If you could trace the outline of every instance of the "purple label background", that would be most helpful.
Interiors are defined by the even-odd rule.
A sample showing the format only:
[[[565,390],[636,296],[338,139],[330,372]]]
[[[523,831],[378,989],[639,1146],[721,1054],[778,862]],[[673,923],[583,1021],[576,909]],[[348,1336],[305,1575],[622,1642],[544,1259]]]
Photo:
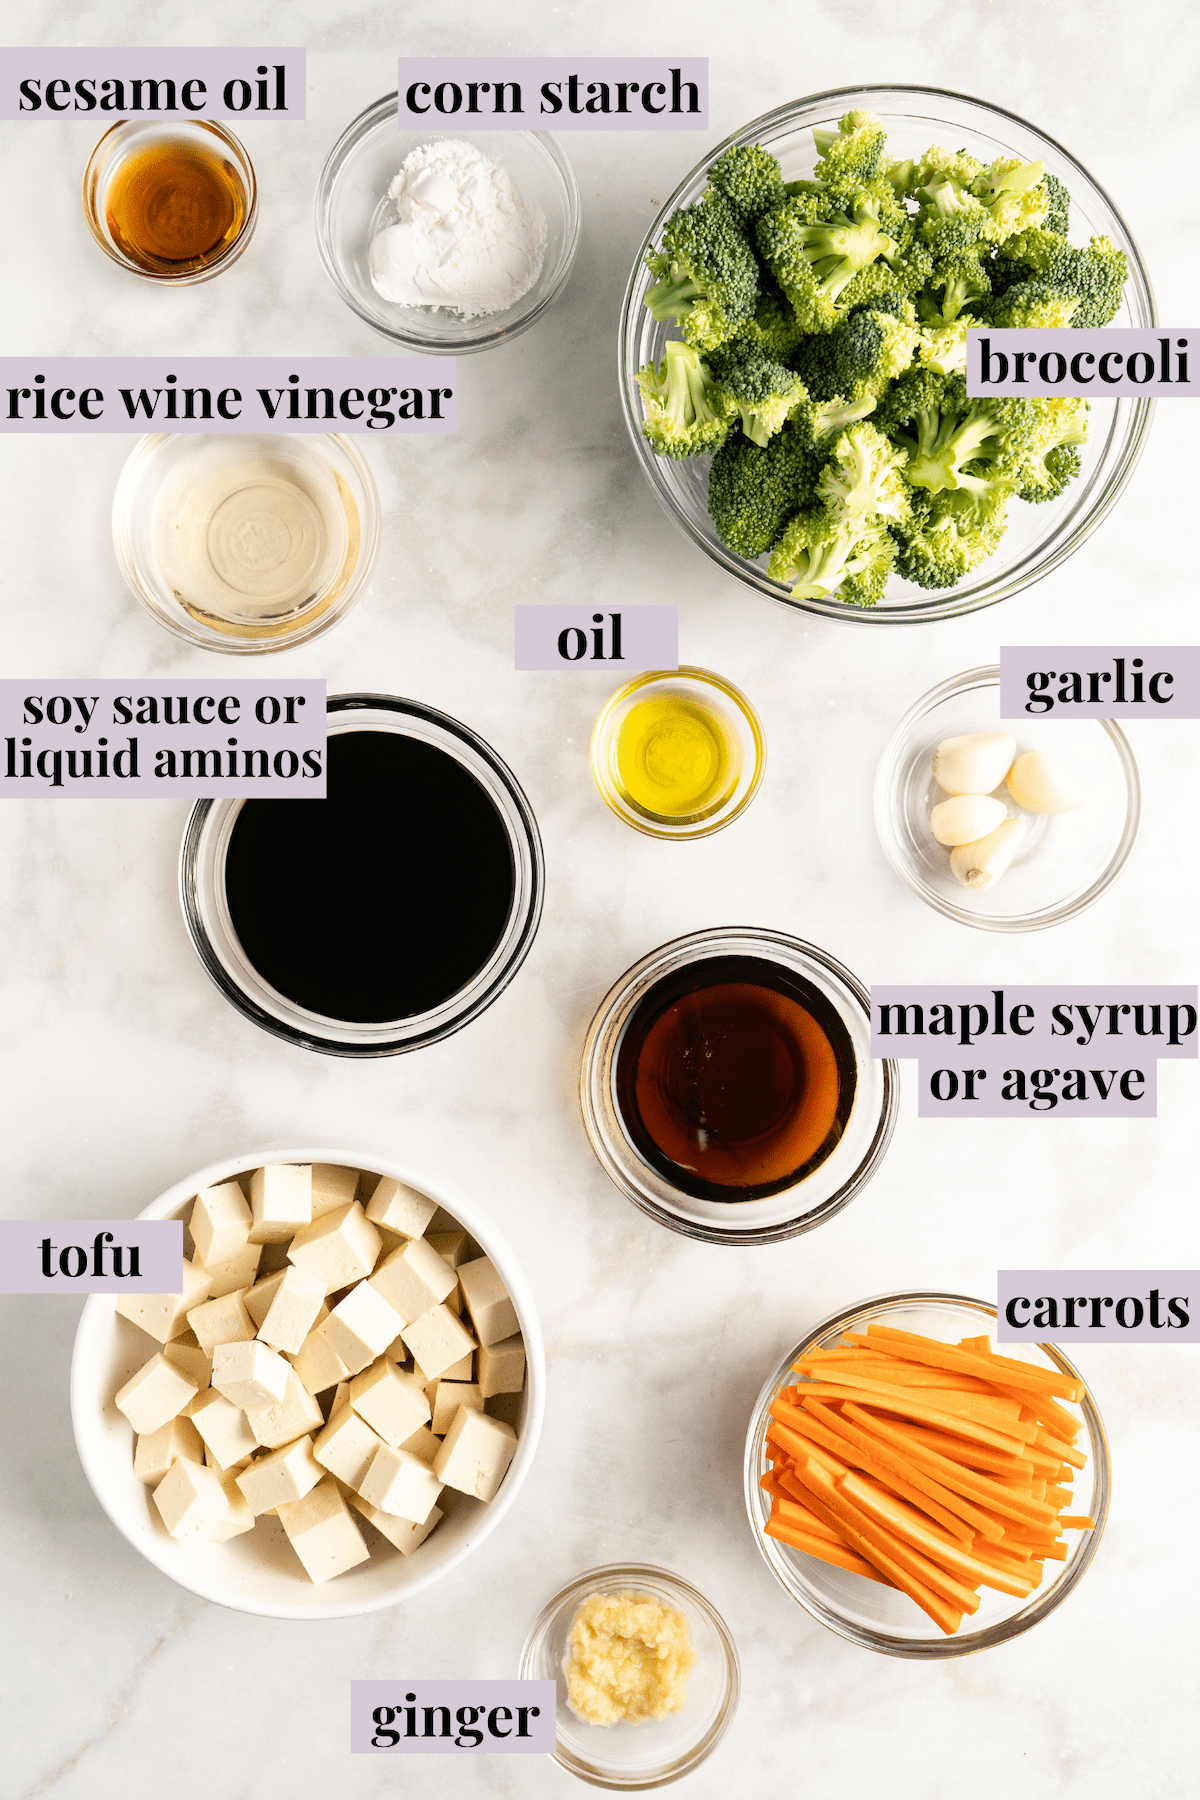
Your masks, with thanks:
[[[640,672],[650,670],[672,670],[678,667],[678,608],[674,606],[638,606],[617,608],[621,623],[621,659],[616,661],[609,654],[613,638],[612,610],[602,613],[605,655],[602,661],[593,657],[596,606],[536,606],[522,605],[515,608],[515,669],[520,670],[574,670],[596,673]],[[562,632],[575,627],[585,633],[589,654],[575,661],[560,656],[557,640]]]
[[[400,57],[398,64],[398,106],[400,127],[458,131],[539,130],[556,132],[580,130],[708,130],[708,58],[698,57],[526,57],[516,56],[448,57]],[[589,83],[608,82],[612,106],[617,104],[616,84],[638,82],[638,92],[627,94],[628,114],[569,112],[568,77],[578,75],[580,104],[587,103]],[[494,95],[479,94],[479,113],[467,113],[467,83],[517,82],[521,89],[522,112],[493,113]],[[671,113],[672,70],[678,70],[681,84],[691,82],[697,89],[699,111]],[[462,109],[453,113],[440,113],[433,107],[432,92],[442,82],[456,82],[463,91]],[[562,109],[556,113],[540,93],[544,82],[561,83]],[[663,112],[647,111],[641,97],[648,83],[661,82],[666,92],[652,96]],[[429,112],[410,111],[406,98],[414,83],[427,83],[432,93],[414,96]],[[681,105],[686,108],[692,96],[683,88]],[[506,107],[511,104],[511,93],[505,94]]]
[[[63,1294],[128,1292],[182,1294],[183,1256],[183,1225],[178,1220],[87,1219],[59,1220],[0,1221],[0,1292],[11,1294]],[[57,1255],[68,1245],[80,1245],[87,1251],[89,1273],[76,1277],[64,1275],[57,1268]],[[139,1279],[118,1279],[111,1274],[113,1248],[139,1248]],[[94,1239],[101,1233],[112,1233],[112,1243],[103,1245],[105,1276],[91,1275],[94,1258]],[[47,1237],[54,1247],[53,1278],[43,1276],[41,1243]]]
[[[556,1683],[548,1680],[351,1680],[351,1752],[368,1754],[549,1754],[556,1748]],[[417,1724],[423,1724],[423,1706],[448,1706],[456,1736],[461,1728],[453,1722],[460,1707],[483,1707],[484,1713],[474,1726],[484,1735],[481,1745],[456,1745],[452,1737],[404,1738],[394,1745],[375,1745],[370,1741],[379,1730],[372,1715],[377,1707],[386,1706],[400,1709],[390,1729],[405,1732],[405,1695],[414,1695]],[[507,1707],[514,1717],[505,1728],[513,1734],[506,1738],[488,1735],[486,1717],[497,1707]],[[539,1708],[539,1716],[527,1719],[529,1737],[517,1739],[517,1712],[518,1707]]]
[[[1189,646],[1079,647],[1018,646],[1000,648],[1000,717],[1005,720],[1095,718],[1200,718],[1200,648]],[[1060,702],[1057,697],[1062,675],[1079,673],[1085,694],[1089,692],[1088,672],[1111,677],[1097,684],[1103,697],[1097,702]],[[1028,706],[1032,696],[1027,683],[1028,675],[1053,669],[1056,677],[1044,691],[1054,702],[1050,710]],[[1159,682],[1159,691],[1169,698],[1159,702],[1148,695],[1148,681],[1161,670],[1173,675],[1172,683]],[[1124,702],[1114,698],[1120,672],[1113,666],[1116,658],[1124,659]],[[1134,674],[1142,676],[1143,701],[1132,700]],[[1133,659],[1141,658],[1143,667],[1135,672]]]
[[[38,47],[0,49],[0,120],[36,120],[93,117],[98,123],[113,122],[120,117],[182,119],[201,117],[239,119],[304,119],[306,115],[306,51],[302,48],[62,48]],[[101,112],[100,108],[74,110],[74,94],[67,110],[58,113],[45,104],[46,85],[52,80],[95,80],[99,97],[99,83],[105,79],[138,79],[174,79],[178,89],[187,80],[198,79],[207,83],[203,106],[196,111],[178,104],[176,112],[132,113],[125,109]],[[224,105],[223,88],[232,78],[249,81],[253,97],[251,106],[240,111]],[[39,79],[43,103],[36,111],[22,110],[21,80]],[[268,111],[255,110],[259,64],[268,66]],[[275,65],[284,64],[286,112],[275,110],[276,90]]]
[[[1197,1058],[1195,986],[1096,986],[1007,986],[999,989],[961,986],[872,986],[872,1056],[918,1060],[920,1117],[1156,1117],[1156,1059]],[[1007,1070],[1024,1070],[1032,1098],[1032,1073],[1039,1069],[1080,1069],[1087,1073],[1087,1098],[1063,1100],[1061,1079],[1047,1083],[1059,1097],[1054,1107],[1001,1097]],[[1159,1006],[1162,1036],[1137,1036],[1133,1014],[1116,1015],[1121,1034],[1109,1036],[1107,1011],[1089,1028],[1073,1010],[1071,1031],[1054,1033],[1053,1006],[1078,1008],[1081,1003],[1091,1009],[1101,1006]],[[926,1028],[931,1006],[948,1005],[954,1010],[955,1034],[918,1035],[879,1031],[882,1005],[923,1007]],[[943,1068],[957,1072],[960,1090],[954,1099],[938,1100],[931,1090],[930,1077]],[[1120,1074],[1127,1069],[1141,1069],[1145,1078],[1133,1100],[1120,1094]],[[1116,1071],[1106,1099],[1099,1096],[1091,1070]],[[1029,1035],[1021,1036],[1011,1030],[1011,1010],[1018,1005],[1033,1007],[1033,1013],[1018,1020]],[[976,1083],[976,1099],[966,1099],[963,1070],[986,1071]],[[1177,1013],[1179,1044],[1169,1044],[1171,1006],[1194,1009]],[[1002,996],[1004,1035],[993,1034],[997,992]]]
[[[326,681],[280,676],[272,680],[214,677],[209,679],[135,678],[123,680],[32,678],[0,680],[0,799],[257,797],[318,799],[325,798]],[[155,754],[159,749],[220,751],[226,768],[230,737],[235,737],[239,769],[243,750],[266,750],[269,765],[279,750],[292,750],[301,763],[305,749],[320,752],[321,776],[287,777],[271,772],[270,777],[155,776]],[[118,695],[130,699],[134,712],[141,696],[170,697],[186,696],[190,707],[200,696],[236,696],[241,705],[235,724],[138,725],[113,722],[113,702]],[[91,748],[94,766],[101,735],[110,760],[137,739],[137,778],[116,776],[68,778],[65,752]],[[22,724],[25,699],[38,696],[44,709],[55,694],[72,700],[71,717],[63,724]],[[30,737],[35,771],[38,752],[47,752],[47,776],[8,776],[10,755],[21,769],[24,737]],[[275,725],[260,724],[253,714],[258,699],[273,696],[281,700],[281,718]],[[75,695],[96,703],[86,730],[80,731]],[[303,696],[305,704],[294,708],[297,723],[287,725],[283,696]],[[52,754],[63,751],[63,786],[52,787]],[[16,751],[10,751],[8,738],[16,739]]]
[[[999,1270],[998,1275],[997,1342],[1002,1343],[1054,1342],[1070,1350],[1080,1343],[1192,1343],[1200,1341],[1200,1270],[1151,1271]],[[1060,1326],[1014,1328],[1007,1320],[1005,1310],[1010,1299],[1023,1296],[1035,1303],[1040,1296],[1058,1300]],[[1092,1326],[1092,1308],[1076,1308],[1076,1326],[1065,1327],[1062,1297],[1110,1297],[1115,1305],[1101,1308],[1102,1327]],[[1160,1291],[1160,1317],[1170,1318],[1166,1301],[1179,1298],[1190,1322],[1181,1328],[1175,1320],[1156,1328],[1149,1321],[1149,1298],[1152,1288]],[[1126,1296],[1138,1299],[1145,1310],[1142,1324],[1123,1328],[1116,1317],[1116,1303]],[[1031,1319],[1037,1305],[1017,1314]],[[1130,1307],[1125,1316],[1135,1316]]]
[[[1096,399],[1127,397],[1155,398],[1194,397],[1200,392],[1200,329],[1163,326],[1149,329],[1113,326],[1090,329],[995,330],[977,327],[967,330],[967,396],[984,397],[994,394],[1072,396]],[[1066,357],[1068,368],[1064,381],[1043,380],[1036,363],[1024,363],[1022,382],[1014,380],[1014,351],[1034,351],[1038,358],[1052,350]],[[998,353],[1007,357],[1007,378],[982,381],[981,372],[984,338],[994,358]],[[1153,363],[1153,377],[1147,381],[1133,381],[1125,373],[1129,358],[1139,352],[1148,353]],[[1107,381],[1100,376],[1101,356],[1113,357],[1106,367],[1118,378]],[[1167,382],[1161,379],[1164,339],[1169,345]],[[1186,379],[1180,379],[1177,357],[1185,358]],[[993,377],[1004,367],[992,362]],[[1187,339],[1186,348],[1178,348],[1179,339]]]
[[[0,357],[0,432],[38,434],[89,431],[93,433],[304,433],[443,433],[455,431],[455,359],[408,356],[380,358],[338,357],[52,357]],[[59,389],[99,388],[105,399],[90,404],[102,416],[90,421],[76,414],[66,419],[9,418],[12,403],[8,389],[34,387],[34,376],[41,374],[48,395]],[[212,394],[212,419],[169,419],[164,410],[168,374],[176,375],[175,388],[208,388]],[[288,418],[290,375],[299,375],[300,410],[307,408],[306,390],[329,388],[333,393],[335,418]],[[430,412],[430,389],[441,389],[440,418],[402,419],[395,416],[399,389],[420,389],[424,412]],[[364,396],[372,390],[390,390],[377,405],[393,422],[370,422],[371,404],[361,399],[345,401],[357,418],[342,411],[341,398],[355,388]],[[149,418],[143,408],[132,418],[119,392],[130,388],[135,401],[143,388],[156,408]],[[217,396],[228,387],[238,389],[242,400],[227,403],[241,415],[227,420],[216,413]],[[277,390],[285,390],[273,420],[257,391],[266,388],[274,405]],[[18,405],[27,416],[34,401],[21,398]],[[318,396],[317,411],[324,412],[324,400]],[[63,411],[75,401],[60,401]]]

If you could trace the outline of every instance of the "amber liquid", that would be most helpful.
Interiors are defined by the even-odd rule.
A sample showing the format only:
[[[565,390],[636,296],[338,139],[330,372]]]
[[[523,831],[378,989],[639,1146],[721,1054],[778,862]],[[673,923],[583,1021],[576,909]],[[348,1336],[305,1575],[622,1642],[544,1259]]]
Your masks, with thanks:
[[[658,982],[636,1008],[626,1028],[617,1055],[616,1100],[626,1131],[645,1160],[685,1193],[708,1200],[735,1201],[768,1197],[815,1171],[839,1143],[855,1097],[856,1064],[852,1040],[836,1010],[822,994],[784,967],[759,958],[730,956],[698,962]]]
[[[240,177],[229,157],[191,137],[165,136],[132,151],[114,170],[105,197],[105,217],[111,237],[130,260],[154,273],[183,273],[206,266],[224,253],[241,232],[246,216],[246,194]]]

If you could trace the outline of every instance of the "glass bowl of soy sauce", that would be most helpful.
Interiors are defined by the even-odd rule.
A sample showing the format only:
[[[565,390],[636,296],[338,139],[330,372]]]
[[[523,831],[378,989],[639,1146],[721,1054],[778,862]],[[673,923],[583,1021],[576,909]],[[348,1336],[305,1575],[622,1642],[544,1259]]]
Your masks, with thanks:
[[[782,1241],[821,1225],[854,1198],[878,1167],[895,1127],[899,1086],[897,1065],[870,1055],[870,996],[853,975],[826,952],[797,938],[766,929],[725,927],[695,933],[663,945],[629,969],[606,996],[591,1025],[583,1052],[580,1091],[584,1123],[594,1151],[613,1183],[641,1209],[674,1231],[703,1241],[745,1245]]]
[[[451,1035],[484,1011],[511,982],[529,951],[541,916],[545,877],[541,838],[531,807],[510,769],[484,740],[460,722],[414,700],[355,693],[328,700],[327,796],[324,801],[249,799],[198,801],[189,816],[181,849],[180,893],[185,922],[200,961],[226,1000],[261,1028],[303,1048],[350,1057],[378,1057],[413,1050]]]

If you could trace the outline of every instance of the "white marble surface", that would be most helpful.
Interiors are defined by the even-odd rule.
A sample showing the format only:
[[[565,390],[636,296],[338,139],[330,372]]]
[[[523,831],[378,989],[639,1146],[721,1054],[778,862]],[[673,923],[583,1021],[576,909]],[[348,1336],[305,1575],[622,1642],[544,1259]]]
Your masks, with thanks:
[[[764,1371],[815,1320],[862,1295],[928,1284],[987,1296],[999,1266],[1195,1267],[1196,1065],[1164,1063],[1154,1123],[918,1122],[911,1064],[891,1154],[865,1194],[823,1230],[766,1252],[696,1246],[653,1225],[611,1189],[589,1152],[574,1099],[579,1046],[596,1002],[625,966],[666,937],[717,922],[771,923],[824,945],[866,980],[1195,980],[1197,725],[1133,728],[1147,795],[1142,840],[1121,882],[1090,913],[1052,932],[1006,940],[955,927],[926,909],[889,874],[870,824],[871,776],[895,717],[938,678],[995,657],[999,642],[1185,642],[1195,637],[1195,412],[1165,405],[1122,505],[1066,567],[1016,601],[955,624],[899,631],[835,627],[753,599],[689,549],[651,500],[624,436],[613,383],[616,311],[631,259],[657,203],[703,150],[700,136],[575,134],[565,140],[584,198],[583,244],[566,295],[538,328],[508,348],[460,363],[457,436],[369,444],[387,507],[383,560],[366,599],[330,637],[276,661],[278,670],[417,696],[463,718],[497,745],[526,787],[546,837],[546,919],[524,971],[500,1002],[461,1036],[418,1055],[361,1065],[304,1054],[263,1035],[224,1004],[190,952],[173,891],[184,804],[6,802],[2,807],[4,1209],[14,1216],[130,1215],[188,1170],[268,1138],[351,1134],[443,1170],[491,1207],[535,1283],[549,1348],[549,1402],[541,1451],[518,1506],[463,1569],[409,1606],[362,1620],[303,1626],[247,1618],[192,1598],[141,1562],[98,1511],[69,1434],[67,1374],[78,1303],[31,1298],[3,1302],[5,1583],[3,1795],[68,1800],[345,1795],[568,1795],[572,1779],[547,1759],[351,1759],[347,1715],[351,1676],[512,1674],[529,1620],[556,1587],[593,1562],[657,1559],[699,1583],[731,1624],[743,1658],[743,1705],[724,1746],[678,1790],[705,1800],[769,1784],[823,1796],[884,1786],[895,1800],[1110,1800],[1187,1795],[1197,1562],[1184,1531],[1197,1481],[1193,1349],[1094,1349],[1086,1367],[1112,1440],[1116,1487],[1107,1538],[1079,1591],[1033,1634],[985,1655],[923,1667],[850,1648],[786,1600],[754,1549],[739,1497],[743,1429]],[[712,58],[713,139],[794,94],[863,81],[915,81],[978,93],[1031,118],[1074,151],[1116,197],[1148,259],[1164,320],[1196,316],[1198,37],[1185,2],[912,0],[578,5],[222,1],[185,14],[156,0],[61,7],[31,0],[6,18],[10,42],[308,44],[310,120],[245,128],[262,186],[262,217],[250,253],[218,282],[164,295],[111,268],[84,234],[77,184],[96,131],[85,123],[3,125],[8,352],[374,353],[382,347],[337,299],[314,253],[310,198],[324,154],[348,120],[393,83],[396,51],[688,51]],[[767,779],[745,820],[706,844],[662,845],[623,829],[591,789],[585,747],[608,677],[513,674],[513,604],[582,598],[601,606],[653,598],[681,605],[683,657],[720,669],[753,697],[771,746]],[[4,504],[3,675],[247,674],[175,642],[125,592],[109,547],[110,493],[130,439],[0,441]]]

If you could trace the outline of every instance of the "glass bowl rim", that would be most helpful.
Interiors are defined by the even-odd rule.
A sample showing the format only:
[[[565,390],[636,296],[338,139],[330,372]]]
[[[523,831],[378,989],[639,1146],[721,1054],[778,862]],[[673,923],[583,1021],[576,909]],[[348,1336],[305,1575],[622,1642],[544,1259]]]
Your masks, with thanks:
[[[246,147],[222,119],[209,117],[164,120],[160,117],[138,118],[127,116],[116,120],[103,132],[91,151],[82,176],[81,195],[85,221],[95,242],[118,267],[153,283],[170,286],[196,285],[222,272],[243,253],[252,236],[258,219],[258,187],[256,171]],[[127,258],[100,228],[89,194],[89,186],[102,149],[114,135],[142,126],[152,127],[161,123],[168,131],[189,136],[193,130],[203,130],[223,141],[235,154],[246,191],[246,212],[241,229],[219,256],[197,268],[178,272],[150,270]]]

